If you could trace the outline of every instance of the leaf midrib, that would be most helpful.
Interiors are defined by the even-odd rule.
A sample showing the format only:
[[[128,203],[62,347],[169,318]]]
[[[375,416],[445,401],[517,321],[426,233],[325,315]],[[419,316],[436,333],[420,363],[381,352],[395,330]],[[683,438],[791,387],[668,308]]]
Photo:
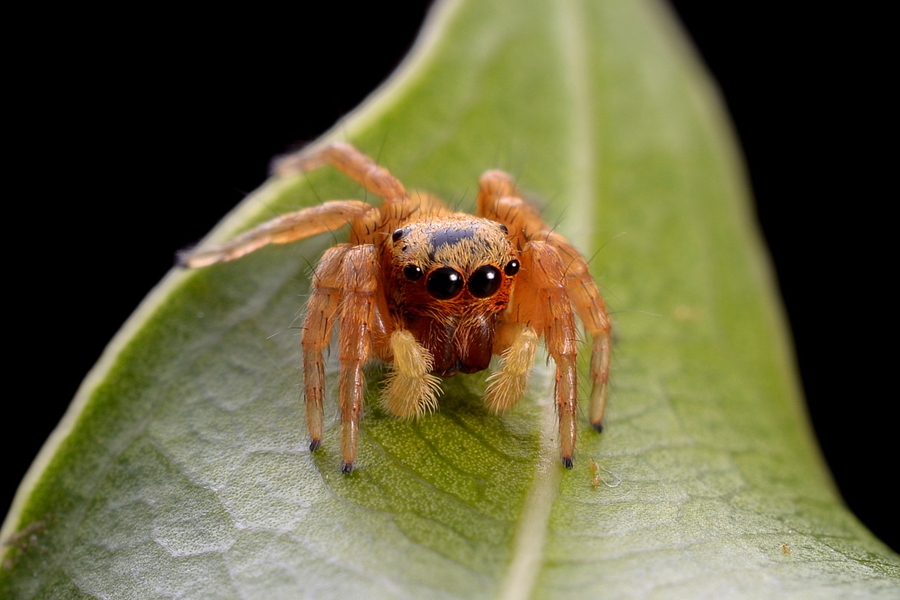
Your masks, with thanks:
[[[566,236],[583,252],[590,240],[596,208],[597,147],[593,140],[594,127],[589,89],[590,75],[586,25],[587,21],[582,4],[573,0],[550,4],[556,11],[555,40],[560,50],[561,72],[571,98],[573,110],[569,111],[569,162],[573,166],[567,192],[572,218],[565,221]],[[533,595],[543,559],[551,512],[562,480],[562,468],[559,462],[557,445],[558,437],[556,412],[551,402],[546,402],[541,413],[541,446],[531,485],[525,497],[521,516],[515,533],[509,566],[501,584],[498,596],[504,600],[525,600]],[[538,358],[530,385],[538,398],[553,398],[554,388],[553,366]],[[536,382],[538,372],[542,381]]]

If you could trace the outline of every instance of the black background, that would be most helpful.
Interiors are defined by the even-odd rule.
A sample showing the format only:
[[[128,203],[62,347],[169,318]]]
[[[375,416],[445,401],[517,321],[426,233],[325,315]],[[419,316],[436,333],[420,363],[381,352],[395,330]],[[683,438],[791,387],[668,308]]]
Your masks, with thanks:
[[[107,342],[171,265],[174,252],[199,240],[229,209],[265,179],[269,158],[319,135],[362,100],[391,72],[413,41],[427,4],[410,2],[401,10],[374,5],[304,8],[192,14],[132,9],[126,14],[59,12],[23,22],[9,72],[6,189],[6,351],[12,358],[3,430],[4,469],[0,514],[5,514],[17,484]],[[888,487],[896,472],[896,452],[888,440],[894,428],[887,397],[890,316],[877,299],[886,258],[876,249],[878,174],[866,136],[879,127],[878,110],[868,99],[875,94],[861,69],[874,43],[852,33],[863,16],[815,14],[782,2],[711,3],[683,0],[674,4],[723,90],[746,154],[764,233],[772,253],[793,332],[803,382],[816,431],[844,498],[864,523],[896,550],[900,545]],[[353,59],[341,61],[345,47]]]

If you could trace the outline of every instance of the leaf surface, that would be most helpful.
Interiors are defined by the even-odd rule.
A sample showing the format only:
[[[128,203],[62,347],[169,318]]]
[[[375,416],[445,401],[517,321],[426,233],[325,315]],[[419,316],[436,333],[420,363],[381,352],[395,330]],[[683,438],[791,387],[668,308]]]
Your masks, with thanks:
[[[4,525],[0,596],[20,598],[589,598],[793,598],[896,597],[900,588],[900,561],[842,507],[811,439],[768,263],[752,218],[744,176],[718,96],[665,8],[652,1],[464,0],[439,4],[413,55],[388,84],[330,135],[349,140],[376,157],[405,183],[470,209],[479,174],[490,167],[508,170],[587,257],[613,312],[616,333],[611,404],[604,434],[596,435],[583,417],[575,470],[563,471],[557,458],[552,395],[554,370],[539,358],[526,398],[501,418],[481,406],[485,374],[448,379],[438,414],[410,423],[390,418],[377,404],[378,371],[371,371],[358,471],[340,475],[337,413],[333,405],[322,451],[308,453],[300,391],[298,327],[312,263],[342,233],[261,251],[235,262],[167,276],[113,341],[29,474]],[[244,202],[211,236],[219,241],[270,217],[330,198],[364,197],[362,191],[331,169],[269,182]],[[333,355],[327,371],[332,391],[338,367]]]

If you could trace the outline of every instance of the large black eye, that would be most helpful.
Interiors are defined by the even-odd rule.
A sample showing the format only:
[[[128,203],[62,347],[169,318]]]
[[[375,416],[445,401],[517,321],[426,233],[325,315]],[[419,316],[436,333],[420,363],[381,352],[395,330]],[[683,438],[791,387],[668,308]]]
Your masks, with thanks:
[[[504,273],[508,276],[513,276],[518,272],[520,268],[520,264],[518,260],[512,259],[504,268]]]
[[[444,300],[454,298],[463,290],[464,282],[462,275],[452,268],[446,267],[442,267],[429,274],[426,282],[426,286],[429,292],[434,298]]]
[[[502,282],[501,272],[495,267],[488,264],[477,269],[470,277],[468,283],[469,290],[472,295],[478,298],[486,298],[495,294],[500,287]]]
[[[421,278],[424,274],[421,268],[415,265],[410,264],[405,266],[403,272],[405,277],[411,281],[415,281]]]

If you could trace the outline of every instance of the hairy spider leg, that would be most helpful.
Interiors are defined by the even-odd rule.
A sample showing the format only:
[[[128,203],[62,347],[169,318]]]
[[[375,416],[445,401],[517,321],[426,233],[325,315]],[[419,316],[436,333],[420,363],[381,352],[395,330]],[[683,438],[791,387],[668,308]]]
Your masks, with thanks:
[[[365,384],[362,369],[372,354],[373,338],[385,337],[384,302],[378,291],[378,259],[375,247],[371,244],[361,245],[341,244],[326,251],[316,268],[304,322],[302,338],[304,382],[308,431],[310,435],[310,451],[319,449],[323,435],[323,406],[325,382],[323,352],[330,344],[331,332],[336,322],[340,322],[338,334],[340,369],[338,394],[341,408],[341,439],[342,471],[348,473],[352,471],[358,448],[359,421],[361,416]]]
[[[328,249],[317,265],[312,282],[312,287],[303,326],[301,342],[303,357],[304,387],[308,430],[310,437],[310,450],[314,451],[319,448],[323,437],[323,403],[325,383],[323,352],[329,345],[332,328],[337,317],[342,293],[341,286],[341,268],[348,251],[354,247],[346,243]]]
[[[351,246],[345,251],[337,279],[341,294],[339,335],[339,357],[340,361],[339,394],[341,410],[341,437],[342,471],[347,474],[352,471],[357,454],[359,427],[365,388],[363,367],[370,357],[372,349],[372,325],[375,321],[375,314],[378,290],[378,276],[379,264],[377,252],[373,245]]]
[[[506,224],[509,231],[509,238],[521,251],[529,241],[543,241],[556,250],[565,267],[566,290],[570,301],[592,339],[591,378],[592,384],[589,419],[595,430],[601,431],[607,400],[611,345],[611,326],[604,302],[588,269],[587,263],[578,251],[562,236],[552,231],[534,207],[524,201],[511,176],[502,171],[490,170],[480,177],[477,204],[478,215]]]
[[[592,383],[589,416],[592,427],[598,432],[602,431],[603,426],[602,422],[607,404],[611,351],[611,325],[604,301],[582,255],[566,240],[558,234],[551,232],[546,235],[546,242],[556,249],[566,267],[567,292],[574,308],[585,328],[592,337],[592,350],[590,372]]]
[[[545,242],[537,241],[528,243],[521,255],[521,267],[514,296],[513,316],[517,322],[525,323],[545,339],[546,349],[556,364],[555,397],[558,415],[560,456],[566,468],[572,468],[577,429],[577,333],[574,314],[565,283],[565,265],[556,250]]]
[[[193,268],[208,266],[215,263],[233,260],[270,244],[286,244],[322,233],[334,231],[350,223],[352,230],[351,237],[366,237],[366,222],[378,218],[378,209],[359,200],[336,200],[280,216],[257,226],[224,244],[199,250],[191,250],[177,255],[181,265]]]
[[[276,159],[273,164],[273,172],[280,176],[288,176],[308,171],[326,164],[330,164],[344,173],[364,187],[367,191],[383,198],[381,213],[383,220],[379,229],[390,232],[397,228],[408,213],[408,195],[403,185],[386,169],[380,166],[367,156],[351,145],[343,142],[334,142],[323,145],[306,148],[298,152]]]

